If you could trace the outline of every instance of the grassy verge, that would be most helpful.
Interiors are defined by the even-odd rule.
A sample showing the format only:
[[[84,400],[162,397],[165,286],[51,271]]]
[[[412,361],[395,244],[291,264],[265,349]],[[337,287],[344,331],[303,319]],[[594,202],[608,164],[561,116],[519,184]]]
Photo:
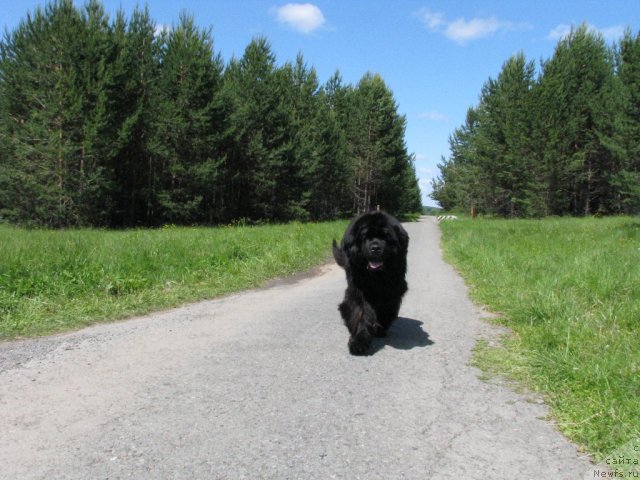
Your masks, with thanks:
[[[506,337],[502,348],[492,348],[486,344],[480,344],[475,355],[479,366],[490,373],[504,375],[545,396],[560,429],[598,459],[640,435],[640,272],[640,220],[628,218],[588,219],[504,220],[465,220],[441,223],[445,256],[459,268],[470,286],[475,300],[502,314],[498,321],[509,327],[514,334]]]
[[[99,321],[113,320],[257,286],[274,277],[285,276],[315,266],[329,257],[331,238],[340,238],[347,222],[249,227],[197,228],[170,228],[155,230],[109,231],[95,230],[74,230],[62,231],[28,230],[0,226],[0,339],[40,335],[77,328]]]

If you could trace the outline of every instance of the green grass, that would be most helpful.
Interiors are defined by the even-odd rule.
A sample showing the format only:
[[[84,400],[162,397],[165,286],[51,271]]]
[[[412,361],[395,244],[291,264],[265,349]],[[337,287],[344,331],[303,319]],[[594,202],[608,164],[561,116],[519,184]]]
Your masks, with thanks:
[[[110,231],[98,230],[29,230],[0,226],[0,339],[42,335],[82,327],[96,322],[114,320],[258,286],[270,278],[286,276],[321,263],[329,257],[331,239],[342,236],[346,221],[315,224],[295,224],[252,227],[244,226],[213,228],[169,228],[153,230]]]
[[[564,218],[539,220],[463,220],[441,223],[445,255],[462,273],[471,288],[474,300],[501,314],[497,321],[509,327],[513,333],[505,337],[503,347],[495,348],[480,342],[476,351],[476,363],[490,374],[503,375],[534,391],[544,395],[562,432],[598,459],[640,435],[640,220],[629,218],[595,218],[581,219]]]

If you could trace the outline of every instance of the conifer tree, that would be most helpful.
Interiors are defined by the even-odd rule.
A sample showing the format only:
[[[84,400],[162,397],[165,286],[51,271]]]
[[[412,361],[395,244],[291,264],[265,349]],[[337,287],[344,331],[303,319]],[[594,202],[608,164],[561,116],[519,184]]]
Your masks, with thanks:
[[[235,209],[235,217],[246,217],[252,219],[265,219],[284,220],[289,218],[292,201],[284,187],[291,172],[291,159],[293,151],[291,124],[291,117],[286,108],[287,75],[277,71],[275,57],[266,38],[256,38],[247,46],[242,59],[230,62],[224,77],[230,89],[226,96],[234,105],[230,120],[233,133],[233,145],[228,155],[231,183],[230,205]]]
[[[113,115],[112,124],[115,139],[110,160],[114,178],[113,203],[110,225],[119,226],[153,225],[158,223],[158,213],[156,191],[159,187],[159,166],[151,145],[154,119],[157,118],[157,103],[154,97],[156,90],[155,84],[158,74],[158,47],[155,37],[155,24],[151,18],[147,7],[143,10],[136,8],[130,21],[126,21],[123,14],[119,13],[114,26],[113,39],[117,54],[113,64],[113,81],[110,106]]]
[[[587,215],[608,209],[607,200],[610,191],[607,172],[618,171],[614,156],[604,139],[613,136],[615,111],[619,109],[619,99],[615,94],[613,60],[611,52],[607,47],[602,36],[589,30],[588,26],[582,25],[559,42],[552,58],[543,65],[539,96],[540,106],[544,109],[541,126],[545,131],[544,144],[544,159],[547,181],[547,195],[550,213],[557,214],[570,213],[578,215]]]
[[[617,56],[618,77],[621,84],[621,95],[624,101],[617,120],[615,140],[620,167],[619,171],[612,175],[611,182],[615,189],[614,204],[614,210],[627,213],[637,213],[640,209],[640,32],[633,36],[629,29],[621,40]]]
[[[12,214],[17,219],[57,227],[63,226],[104,223],[106,212],[96,207],[102,204],[107,194],[109,180],[104,160],[107,146],[102,137],[107,123],[106,87],[109,52],[107,18],[100,4],[94,1],[88,3],[84,14],[74,8],[71,0],[56,0],[30,14],[2,44],[2,113],[5,132],[7,194],[13,198]]]
[[[477,211],[481,211],[486,206],[484,192],[484,185],[482,181],[482,172],[476,159],[476,153],[471,145],[478,126],[478,111],[474,108],[468,108],[465,124],[454,130],[449,139],[451,155],[448,159],[442,157],[442,162],[438,166],[441,174],[433,180],[431,197],[435,200],[446,210],[460,209],[467,211],[473,208]]]
[[[538,209],[535,185],[537,166],[534,155],[534,147],[531,143],[533,129],[532,108],[532,90],[534,83],[534,64],[527,61],[522,53],[506,61],[496,80],[489,79],[483,87],[477,112],[477,124],[471,147],[475,153],[484,188],[482,205],[478,205],[481,210],[505,216],[531,215]]]
[[[533,65],[519,55],[506,62],[497,80],[490,79],[483,87],[478,107],[469,110],[465,126],[454,132],[450,141],[452,155],[440,165],[441,175],[433,183],[433,196],[444,208],[475,209],[481,212],[506,216],[526,216],[630,212],[640,208],[638,149],[638,59],[637,40],[628,32],[622,40],[615,64],[613,54],[601,35],[582,25],[558,42],[553,57],[542,64],[542,71],[537,81],[533,81]]]
[[[368,211],[379,205],[391,212],[395,212],[401,209],[398,200],[402,176],[409,163],[409,157],[404,142],[405,118],[397,114],[397,106],[392,94],[380,76],[368,73],[363,76],[356,88],[347,93],[346,112],[343,116],[343,127],[346,131],[350,160],[350,182],[353,204],[353,211],[359,213]]]
[[[321,220],[337,218],[343,216],[348,212],[349,198],[348,193],[347,160],[347,146],[344,133],[340,128],[335,111],[331,107],[330,102],[324,89],[318,93],[318,105],[313,124],[312,133],[316,147],[314,161],[309,170],[307,180],[310,198],[309,203],[310,216],[314,219]]]
[[[159,215],[163,222],[178,223],[210,222],[223,219],[218,200],[221,189],[219,171],[221,162],[216,133],[224,129],[224,119],[221,114],[218,100],[223,66],[220,57],[214,54],[210,31],[200,31],[195,25],[193,17],[183,12],[178,25],[160,36],[161,59],[154,99],[157,103],[158,114],[154,119],[153,153],[157,158],[160,184],[157,191]]]
[[[321,88],[315,69],[306,65],[302,56],[279,67],[266,38],[253,39],[240,59],[232,59],[226,66],[214,51],[210,30],[199,30],[194,18],[183,12],[176,27],[159,31],[147,8],[136,8],[129,19],[120,10],[111,22],[99,0],[90,0],[80,9],[70,0],[53,0],[37,10],[0,41],[0,220],[57,227],[92,225],[117,227],[152,226],[167,223],[222,223],[242,218],[272,221],[327,219],[363,211],[378,204],[395,213],[419,208],[420,198],[413,160],[404,143],[406,119],[398,113],[393,95],[379,75],[366,74],[357,86],[343,86],[338,72]]]

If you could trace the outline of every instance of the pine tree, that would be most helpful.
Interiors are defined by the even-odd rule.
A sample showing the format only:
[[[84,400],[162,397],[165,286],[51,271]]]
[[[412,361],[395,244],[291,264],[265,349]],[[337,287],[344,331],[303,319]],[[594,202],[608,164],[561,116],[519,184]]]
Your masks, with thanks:
[[[615,191],[613,200],[614,210],[627,213],[637,213],[640,209],[640,32],[634,36],[628,29],[621,40],[617,56],[618,77],[621,84],[621,95],[623,99],[623,106],[617,119],[615,141],[620,167],[619,171],[612,175],[611,182]]]
[[[0,42],[0,220],[58,227],[92,225],[119,227],[158,225],[164,223],[220,223],[244,217],[253,220],[329,219],[380,205],[394,213],[420,208],[420,196],[413,160],[404,143],[406,120],[398,111],[392,93],[379,75],[366,74],[357,86],[343,86],[338,72],[321,88],[315,69],[306,65],[302,56],[279,67],[267,39],[257,38],[248,45],[243,56],[224,65],[214,52],[210,31],[197,28],[193,17],[183,12],[176,27],[159,33],[147,9],[136,8],[129,19],[120,11],[111,22],[99,0],[89,0],[83,8],[75,8],[71,0],[53,0],[44,8],[39,8]]]
[[[459,209],[465,211],[473,209],[482,213],[487,207],[484,177],[476,157],[476,152],[473,146],[473,140],[477,134],[479,113],[475,108],[469,108],[465,120],[465,124],[453,132],[449,139],[451,154],[450,159],[442,158],[442,162],[438,166],[441,174],[432,181],[432,192],[429,196],[435,200],[446,210]]]
[[[315,134],[315,118],[318,106],[317,95],[319,87],[316,71],[305,64],[302,54],[298,54],[295,64],[288,62],[276,71],[277,91],[280,98],[280,117],[283,129],[282,140],[286,143],[282,153],[278,194],[278,201],[283,207],[280,215],[282,219],[299,219],[306,220],[310,218],[309,205],[312,194],[312,177],[318,161],[318,147]]]
[[[349,174],[350,170],[350,147],[347,140],[349,121],[349,100],[353,87],[349,85],[344,85],[341,73],[337,70],[324,85],[320,93],[323,106],[320,112],[320,128],[324,130],[322,143],[324,151],[323,155],[323,166],[324,174],[319,174],[324,184],[317,184],[319,198],[324,194],[328,197],[333,212],[337,215],[349,215],[353,213],[352,207],[353,203],[350,189],[351,179]]]
[[[336,114],[324,89],[318,93],[318,105],[312,131],[316,147],[315,160],[308,174],[307,182],[310,193],[309,208],[312,219],[323,220],[341,217],[347,213],[349,204],[347,170],[347,146],[345,136],[339,125]]]
[[[637,40],[628,32],[621,43],[616,63],[602,36],[582,25],[558,43],[552,58],[542,64],[542,72],[537,81],[533,80],[534,68],[521,54],[507,61],[497,79],[485,83],[477,107],[469,110],[465,125],[455,131],[450,140],[451,156],[439,165],[442,174],[433,182],[433,196],[445,208],[474,209],[492,214],[518,216],[536,216],[548,214],[565,214],[582,215],[633,211],[640,207],[640,198],[637,156],[638,132],[637,68],[638,59]]]
[[[218,94],[221,87],[222,61],[219,56],[214,55],[210,31],[199,31],[195,25],[193,17],[182,12],[179,24],[168,32],[164,32],[160,40],[161,59],[154,99],[157,103],[158,114],[154,121],[154,136],[152,148],[158,163],[160,184],[157,193],[159,216],[163,222],[177,223],[212,222],[223,220],[219,202],[222,187],[219,172],[222,163],[217,138],[218,132],[224,129]]]
[[[532,143],[533,120],[531,114],[533,105],[532,90],[534,83],[534,64],[527,61],[522,53],[509,59],[504,65],[496,80],[490,79],[483,87],[477,112],[475,134],[472,138],[471,147],[475,153],[475,160],[482,176],[482,182],[485,189],[480,210],[504,216],[529,216],[538,212],[538,202],[535,184],[537,177],[537,164],[535,160],[535,149]]]
[[[2,45],[2,112],[7,144],[6,170],[4,174],[12,219],[56,227],[104,222],[106,213],[102,206],[109,189],[109,180],[104,161],[107,145],[103,138],[108,116],[106,101],[107,64],[109,59],[108,20],[100,4],[94,1],[88,3],[84,13],[74,8],[71,0],[57,0],[27,17],[12,34],[7,35]]]
[[[550,213],[585,215],[609,210],[608,199],[610,194],[609,173],[619,170],[614,156],[605,139],[613,136],[615,112],[619,109],[619,99],[615,94],[613,58],[601,35],[591,32],[587,25],[582,25],[559,42],[552,58],[543,65],[539,99],[543,112],[540,126],[546,132],[544,158],[547,181],[547,195]]]
[[[347,90],[342,113],[343,127],[346,131],[350,160],[350,181],[354,213],[361,213],[372,209],[379,205],[392,213],[402,210],[400,191],[404,183],[403,178],[411,164],[404,140],[406,119],[397,113],[397,106],[392,94],[380,76],[368,73],[361,79],[356,88]]]
[[[227,85],[226,97],[233,105],[230,121],[233,141],[227,157],[231,187],[229,203],[235,210],[233,217],[244,217],[252,219],[285,220],[291,218],[291,207],[298,199],[292,199],[285,187],[291,174],[293,147],[291,123],[292,119],[287,100],[288,76],[276,68],[275,57],[266,38],[256,38],[249,44],[240,60],[231,60],[225,72],[225,81]]]
[[[397,208],[396,212],[405,213],[413,213],[422,212],[422,198],[418,179],[415,168],[415,155],[411,155],[405,158],[405,164],[400,176],[398,187],[399,192]]]
[[[156,90],[155,84],[158,74],[158,45],[155,38],[155,24],[150,17],[148,9],[141,10],[136,7],[130,21],[126,21],[123,14],[119,12],[114,26],[113,39],[116,56],[113,63],[110,107],[113,111],[112,126],[115,139],[110,159],[114,179],[113,202],[110,225],[118,226],[152,225],[158,223],[157,191],[159,187],[159,167],[151,145],[154,120],[157,116],[154,94]]]

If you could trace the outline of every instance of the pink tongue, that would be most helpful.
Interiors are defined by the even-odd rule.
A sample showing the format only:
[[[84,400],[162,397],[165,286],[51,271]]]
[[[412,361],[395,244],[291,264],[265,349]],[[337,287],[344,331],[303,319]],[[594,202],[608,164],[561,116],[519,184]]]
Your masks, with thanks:
[[[369,269],[373,270],[377,270],[381,268],[383,266],[383,262],[374,261],[370,261],[368,265]]]

